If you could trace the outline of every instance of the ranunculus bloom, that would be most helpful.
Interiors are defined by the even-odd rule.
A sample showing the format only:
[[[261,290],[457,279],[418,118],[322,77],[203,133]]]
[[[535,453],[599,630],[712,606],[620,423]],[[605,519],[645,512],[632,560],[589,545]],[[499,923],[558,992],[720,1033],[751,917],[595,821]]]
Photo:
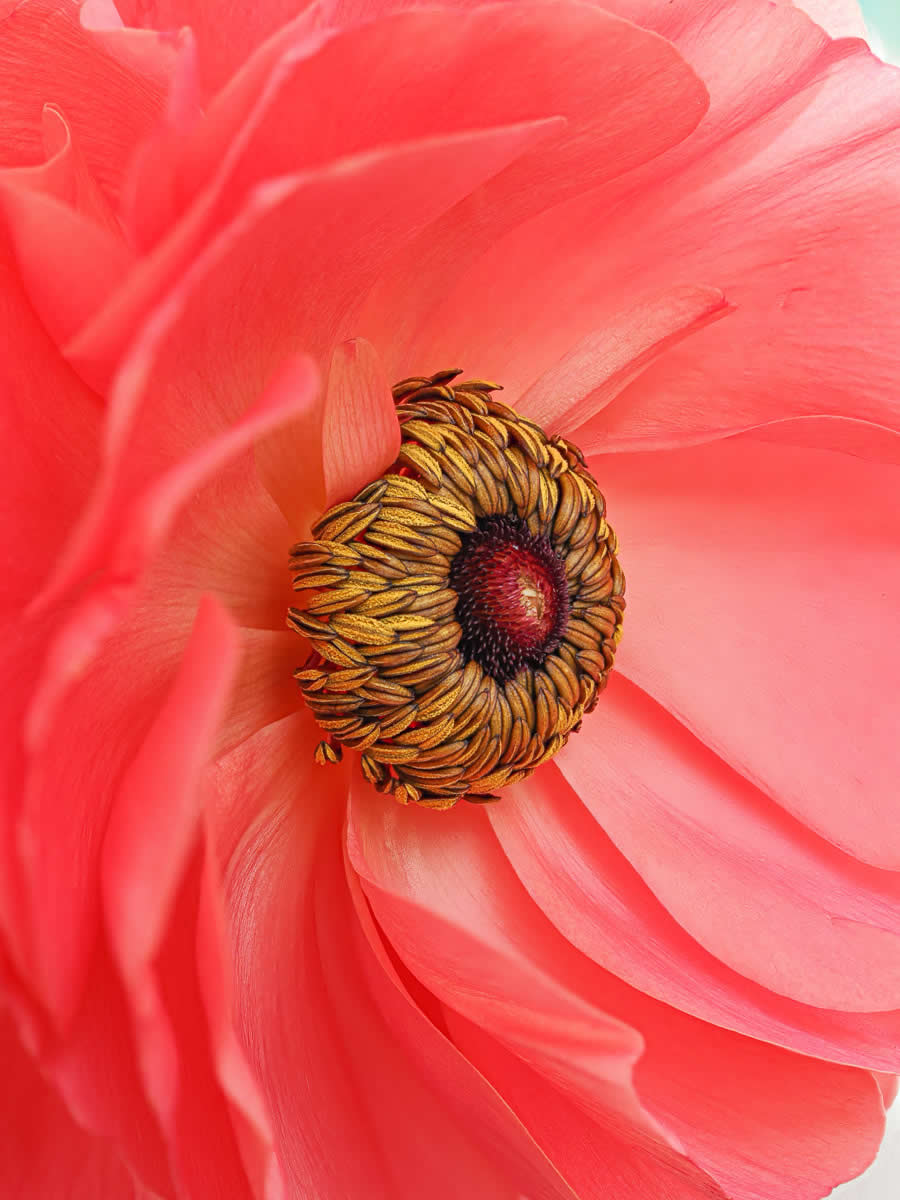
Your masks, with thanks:
[[[654,0],[405,7],[385,0],[263,0],[259,3],[30,0],[3,4],[0,37],[4,503],[0,987],[3,993],[0,1193],[23,1198],[485,1198],[816,1200],[873,1159],[900,1059],[900,824],[897,820],[899,440],[900,77],[856,40],[833,40],[798,8],[755,0]],[[284,622],[292,598],[287,553],[323,509],[380,476],[398,452],[390,382],[454,367],[502,383],[513,408],[580,445],[607,498],[629,586],[624,638],[608,691],[561,754],[492,805],[436,813],[377,794],[350,760],[324,769],[311,756],[321,735],[291,676],[308,651]]]

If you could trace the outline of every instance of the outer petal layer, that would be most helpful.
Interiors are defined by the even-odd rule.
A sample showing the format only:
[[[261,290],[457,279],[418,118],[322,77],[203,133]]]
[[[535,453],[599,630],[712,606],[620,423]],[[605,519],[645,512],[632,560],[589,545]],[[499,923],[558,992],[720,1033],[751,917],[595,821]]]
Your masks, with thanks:
[[[873,464],[830,451],[758,441],[746,436],[674,454],[596,458],[592,465],[611,501],[611,518],[620,537],[629,578],[629,624],[618,661],[621,670],[693,730],[699,738],[806,825],[863,860],[892,870],[900,867],[894,814],[898,774],[894,682],[900,669],[900,646],[892,632],[900,589],[900,567],[894,549],[900,537],[897,467]],[[852,736],[847,736],[847,714],[853,714]]]

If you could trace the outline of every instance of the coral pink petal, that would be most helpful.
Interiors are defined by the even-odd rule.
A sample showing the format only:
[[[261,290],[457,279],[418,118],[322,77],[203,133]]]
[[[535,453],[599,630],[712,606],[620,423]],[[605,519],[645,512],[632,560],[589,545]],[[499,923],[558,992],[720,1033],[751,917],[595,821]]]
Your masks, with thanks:
[[[530,146],[521,146],[522,168],[499,162],[493,171],[462,170],[451,188],[435,175],[432,220],[474,191],[479,196],[439,234],[418,245],[400,269],[387,301],[374,302],[384,319],[371,340],[382,353],[396,345],[412,314],[419,312],[484,244],[557,196],[643,161],[691,131],[707,102],[702,85],[667,44],[590,6],[524,4],[478,8],[463,15],[452,10],[406,12],[344,30],[312,31],[309,20],[301,19],[259,52],[213,107],[196,136],[184,138],[176,186],[185,203],[183,220],[70,346],[71,357],[94,386],[104,390],[112,365],[147,312],[200,247],[236,213],[260,182],[322,166],[335,159],[398,144],[557,118]],[[365,104],[354,89],[334,89],[334,78],[366,78]],[[491,89],[467,86],[480,71],[491,75]],[[536,157],[525,153],[552,134],[555,142]],[[480,184],[506,166],[496,187],[482,193]],[[441,55],[422,55],[422,45],[441,45]],[[317,119],[321,105],[327,105],[329,121]],[[665,122],[658,121],[659,104],[667,104]],[[654,120],[646,120],[652,93]],[[394,197],[404,195],[399,178]],[[447,203],[436,203],[442,189]],[[623,96],[622,77],[630,79]]]
[[[529,387],[517,405],[517,409],[544,428],[566,433],[577,428],[602,409],[652,362],[673,345],[733,311],[722,293],[716,288],[683,286],[618,314],[608,325],[585,336],[579,343]]]
[[[726,1200],[725,1194],[711,1178],[677,1160],[665,1163],[617,1131],[603,1126],[492,1036],[455,1011],[444,1008],[443,1014],[449,1033],[466,1058],[494,1083],[573,1187],[580,1200],[598,1200],[613,1195],[618,1200],[644,1200],[648,1197],[664,1197],[669,1200]]]
[[[610,503],[610,518],[620,537],[629,584],[628,625],[618,661],[623,672],[784,809],[837,846],[878,867],[900,868],[895,811],[898,749],[893,691],[900,664],[894,621],[900,590],[900,565],[892,551],[900,536],[898,468],[823,450],[744,437],[664,455],[613,455],[590,460]],[[854,713],[854,736],[846,737],[846,713]]]
[[[185,431],[192,441],[212,424],[231,419],[256,397],[280,362],[301,348],[321,358],[350,333],[361,301],[392,252],[478,181],[496,172],[546,133],[546,121],[482,131],[373,152],[267,185],[255,191],[246,208],[194,264],[155,315],[118,378],[111,408],[111,442],[114,447],[126,426],[151,447],[165,439],[158,454],[184,453]],[[273,493],[299,536],[302,531],[308,469],[321,454],[319,437],[310,437],[317,417],[306,404],[307,420],[269,444],[261,456]],[[191,387],[197,377],[216,379],[216,405],[199,407],[187,417],[180,399],[189,374]],[[127,479],[128,489],[136,488],[152,459],[146,448]],[[79,570],[89,561],[86,532]],[[165,420],[166,412],[179,413],[177,420]],[[368,196],[365,207],[358,204],[360,193]],[[104,497],[101,511],[109,513],[108,500]]]
[[[175,446],[166,446],[167,430],[157,430],[172,461],[167,463],[161,454],[147,462],[148,443],[139,444],[124,431],[95,506],[108,530],[108,540],[94,551],[100,571],[68,611],[48,647],[39,686],[31,701],[25,733],[32,766],[22,814],[23,865],[34,895],[36,954],[44,960],[39,971],[47,1005],[62,1018],[75,1002],[90,940],[94,864],[117,776],[151,720],[193,615],[189,603],[167,604],[163,587],[142,597],[139,592],[149,561],[164,548],[168,528],[200,487],[263,434],[301,409],[315,388],[314,370],[302,360],[283,371],[293,385],[272,389],[233,428],[209,429],[210,415],[197,413],[194,423],[183,419]],[[105,740],[103,750],[85,763],[83,752],[87,730],[96,731],[96,712],[111,712],[115,731]],[[176,454],[190,436],[200,443],[180,461]],[[250,706],[251,724],[266,714]],[[46,622],[45,612],[31,617],[32,622]],[[271,566],[280,575],[283,558]],[[283,704],[281,689],[272,704]],[[118,510],[104,508],[104,503],[119,504]]]
[[[548,323],[567,319],[551,290],[544,291],[540,314],[532,312],[527,329],[515,325],[516,293],[521,286],[531,296],[542,290],[539,281],[550,266],[523,244],[519,247],[518,278],[513,284],[502,269],[505,291],[492,285],[487,251],[511,229],[570,195],[586,193],[656,157],[688,136],[703,116],[708,102],[707,91],[670,44],[592,6],[564,4],[537,8],[512,3],[456,15],[460,28],[486,20],[505,33],[504,57],[510,73],[504,89],[492,89],[493,103],[508,106],[516,98],[527,115],[537,102],[566,117],[566,129],[553,144],[530,156],[469,197],[402,254],[371,296],[361,329],[387,356],[390,347],[389,373],[397,377],[426,370],[422,363],[456,362],[464,351],[473,373],[517,384],[528,375],[500,373],[520,340],[544,341]],[[490,42],[481,38],[475,62],[467,51],[464,66],[497,74]],[[461,280],[476,280],[492,294],[490,305],[461,285]],[[592,214],[580,232],[588,240],[601,225]],[[572,339],[560,345],[559,356],[571,347]],[[649,120],[647,106],[652,96],[653,115]]]
[[[378,1011],[391,1029],[399,1051],[423,1079],[430,1094],[438,1098],[441,1108],[478,1144],[498,1170],[497,1195],[504,1196],[504,1188],[541,1200],[557,1197],[574,1200],[572,1192],[553,1165],[532,1140],[515,1113],[446,1034],[446,1012],[388,950],[381,931],[375,921],[358,876],[347,861],[347,881],[359,923],[358,952],[366,984]]]
[[[30,299],[45,326],[59,345],[65,343],[102,304],[105,298],[132,266],[133,254],[123,241],[53,198],[16,186],[9,171],[0,176],[0,205],[6,227],[14,244],[20,272]]]
[[[691,1178],[691,1164],[652,1140],[653,1131],[664,1129],[670,1141],[738,1200],[817,1200],[835,1183],[860,1172],[873,1155],[883,1128],[881,1094],[869,1072],[823,1063],[706,1024],[643,995],[589,961],[564,940],[526,896],[480,812],[455,813],[451,832],[430,813],[400,809],[362,789],[352,796],[348,848],[378,920],[404,963],[439,999],[518,1055],[604,1125],[612,1130],[652,1150],[665,1164]],[[625,1022],[640,1034],[644,1050],[633,1065],[633,1082],[624,1090],[609,1038],[617,1022]],[[566,1029],[565,1054],[555,1039]],[[583,1031],[579,1014],[594,1012]],[[704,1176],[696,1172],[691,1179],[700,1188]],[[632,1104],[621,1104],[633,1086]],[[608,1106],[617,1091],[619,1105]],[[502,989],[493,980],[502,973]]]
[[[347,499],[374,479],[395,461],[400,448],[400,431],[390,387],[382,365],[373,347],[362,339],[355,339],[337,346],[331,361],[323,421],[323,465],[326,507]]]
[[[581,980],[565,970],[566,945],[531,905],[502,855],[482,813],[455,813],[452,832],[437,826],[430,811],[399,809],[393,801],[377,799],[366,785],[352,790],[348,843],[350,859],[360,876],[375,916],[407,968],[439,999],[494,1035],[504,1045],[550,1079],[606,1128],[623,1130],[625,1139],[672,1165],[681,1161],[635,1094],[631,1075],[642,1050],[642,1040],[625,1016],[615,1017],[578,992]]]
[[[578,738],[560,759],[561,770],[598,822],[673,917],[704,947],[731,968],[777,993],[819,1007],[864,1012],[900,1009],[900,876],[861,866],[796,822],[724,763],[632,684],[618,676],[611,686],[602,732]]]
[[[110,200],[117,198],[132,148],[154,127],[164,100],[158,74],[115,59],[80,23],[78,5],[57,0],[29,0],[15,6],[0,20],[0,144],[5,164],[30,165],[44,160],[41,112],[48,102],[64,113],[92,176]]]
[[[500,239],[473,265],[456,274],[412,340],[413,357],[439,361],[462,345],[478,371],[501,380],[515,398],[592,332],[615,324],[619,314],[681,286],[701,284],[720,288],[736,311],[672,347],[585,426],[587,441],[596,448],[684,444],[788,415],[833,412],[898,427],[895,389],[898,349],[890,308],[882,302],[893,286],[900,231],[893,170],[900,136],[900,77],[857,42],[832,42],[798,10],[744,0],[652,6],[653,27],[670,36],[710,89],[711,111],[689,139],[611,184],[559,205]],[[744,49],[739,63],[727,48],[740,43]]]
[[[636,854],[634,866],[615,844],[622,819],[613,819],[606,831],[606,814],[628,795],[636,807],[629,817],[644,834],[652,817],[643,801],[647,788],[636,794],[630,785],[636,774],[633,762],[611,789],[612,799],[597,798],[606,768],[588,778],[583,760],[599,763],[611,736],[619,734],[622,718],[618,716],[616,700],[623,690],[618,679],[612,683],[606,715],[614,724],[597,731],[601,716],[587,723],[562,760],[565,772],[583,785],[584,804],[555,767],[547,767],[518,788],[516,803],[496,805],[490,812],[491,822],[505,853],[531,896],[562,934],[594,961],[638,989],[688,1013],[738,1032],[813,1056],[886,1071],[900,1069],[900,1012],[852,1013],[816,1008],[774,993],[731,968],[701,945],[677,922],[678,902],[669,911],[651,889],[659,873],[648,865],[646,882],[639,872],[651,855]],[[666,861],[706,850],[700,827],[675,825],[671,816],[665,826],[676,840],[665,846]],[[783,869],[784,853],[772,864],[755,864],[760,892],[747,898],[749,910],[772,902],[763,877]],[[805,925],[823,927],[828,915],[814,896],[795,910]],[[643,759],[661,761],[678,773],[649,728],[644,731]],[[728,873],[728,857],[711,871],[722,892],[737,897],[740,886]],[[781,930],[794,928],[795,903],[784,904],[785,921],[778,925],[779,959],[784,961]],[[653,808],[659,812],[677,787],[667,782]],[[758,930],[747,935],[762,956],[768,943],[760,940]],[[635,839],[623,839],[627,854]],[[666,900],[673,890],[666,887],[660,895]],[[610,772],[619,760],[612,754]],[[710,817],[721,807],[718,798]],[[650,844],[657,837],[651,826]]]
[[[37,680],[48,633],[48,623],[25,620],[24,613],[52,570],[60,548],[87,495],[96,465],[99,423],[95,400],[61,359],[28,303],[6,245],[0,249],[0,288],[3,328],[17,353],[0,355],[0,442],[9,449],[0,481],[0,504],[4,569],[0,577],[0,669],[8,684],[0,694],[0,789],[6,800],[0,807],[0,842],[3,857],[0,866],[0,924],[18,969],[26,976],[24,940],[26,927],[20,863],[16,861],[16,825],[22,800],[24,762],[23,717]],[[62,619],[61,609],[47,614],[49,623]]]
[[[111,947],[124,979],[133,986],[154,955],[197,830],[200,802],[199,777],[209,755],[236,671],[239,646],[237,629],[218,601],[206,596],[201,602],[192,634],[173,684],[121,781],[106,830],[102,858],[103,896]]]
[[[104,1139],[93,1137],[80,1128],[59,1097],[42,1077],[39,1067],[20,1043],[9,1016],[5,1014],[0,1020],[0,1054],[4,1069],[4,1083],[0,1093],[0,1115],[4,1136],[4,1152],[0,1161],[0,1194],[9,1197],[65,1197],[69,1200],[151,1200],[150,1194],[134,1182],[112,1145]]]
[[[310,747],[318,732],[308,715],[300,714],[268,729],[218,765],[213,774],[218,796],[219,851],[227,860],[226,881],[233,944],[238,1031],[264,1087],[274,1123],[276,1143],[291,1195],[347,1195],[402,1200],[427,1194],[449,1200],[468,1193],[512,1200],[523,1194],[549,1200],[571,1195],[506,1107],[401,990],[361,897],[351,898],[343,860],[341,830],[347,775],[344,768],[324,773],[311,762]],[[346,1128],[354,1129],[352,1153],[347,1153]],[[410,1136],[410,1130],[426,1128],[429,1136]]]
[[[253,50],[282,25],[291,19],[303,5],[302,0],[270,0],[266,3],[248,3],[243,0],[114,0],[125,25],[164,32],[176,31],[186,25],[190,27],[197,40],[200,65],[206,93],[211,94],[223,86]]]
[[[148,1097],[169,1139],[177,1172],[189,1195],[249,1196],[241,1152],[250,1149],[248,1137],[242,1147],[214,1067],[229,1068],[230,1097],[244,1101],[241,1113],[251,1129],[264,1124],[259,1104],[222,1021],[226,967],[218,948],[213,879],[194,864],[202,798],[201,777],[234,675],[238,648],[236,629],[217,601],[202,601],[194,630],[177,675],[137,753],[124,774],[107,829],[101,866],[105,924],[133,1017],[140,1067]],[[207,1007],[217,1008],[215,1058]],[[178,1085],[182,1073],[191,1079],[190,1100]],[[264,1153],[253,1166],[265,1176]]]

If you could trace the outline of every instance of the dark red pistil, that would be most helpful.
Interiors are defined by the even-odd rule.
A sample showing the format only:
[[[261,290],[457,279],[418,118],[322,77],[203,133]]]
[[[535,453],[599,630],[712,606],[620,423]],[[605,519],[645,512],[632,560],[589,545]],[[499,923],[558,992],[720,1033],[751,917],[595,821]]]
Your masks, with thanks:
[[[499,683],[505,683],[527,666],[538,666],[551,651],[556,649],[566,628],[569,611],[568,591],[563,563],[548,538],[534,536],[520,518],[507,515],[481,519],[475,532],[467,535],[450,568],[450,583],[459,596],[455,616],[463,631],[460,650],[468,662],[473,659]]]

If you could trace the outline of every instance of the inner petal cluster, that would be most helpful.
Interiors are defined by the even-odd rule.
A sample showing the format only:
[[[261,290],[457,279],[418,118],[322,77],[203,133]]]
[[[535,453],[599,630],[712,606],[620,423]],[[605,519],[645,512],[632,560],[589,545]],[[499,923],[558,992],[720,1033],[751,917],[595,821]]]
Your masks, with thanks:
[[[602,495],[576,447],[561,437],[551,437],[495,398],[496,385],[478,380],[451,385],[458,371],[404,381],[393,389],[401,431],[401,452],[391,469],[348,501],[331,508],[313,527],[314,540],[293,546],[294,585],[304,604],[289,610],[288,624],[312,643],[310,656],[294,675],[325,736],[315,753],[321,763],[338,761],[345,746],[359,751],[362,773],[378,790],[391,792],[397,800],[446,809],[463,797],[474,802],[498,799],[495,790],[523,779],[558,751],[597,701],[613,663],[624,611],[624,582]]]

